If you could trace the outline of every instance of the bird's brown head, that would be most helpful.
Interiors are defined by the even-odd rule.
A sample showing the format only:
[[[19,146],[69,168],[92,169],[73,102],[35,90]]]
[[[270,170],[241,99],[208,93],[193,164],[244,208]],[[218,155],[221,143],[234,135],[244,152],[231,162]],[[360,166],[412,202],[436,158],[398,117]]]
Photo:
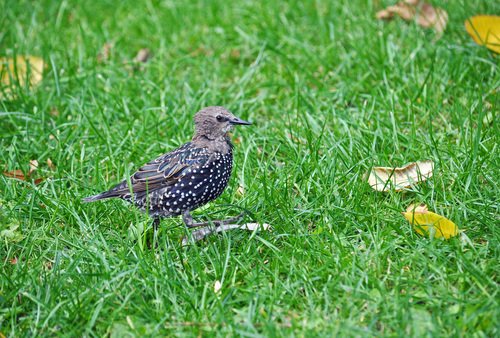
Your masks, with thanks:
[[[243,120],[235,116],[229,111],[223,107],[217,106],[212,106],[204,108],[198,112],[196,114],[194,118],[195,126],[195,139],[202,137],[212,140],[222,139],[226,137],[228,132],[236,125],[250,125],[251,123]]]

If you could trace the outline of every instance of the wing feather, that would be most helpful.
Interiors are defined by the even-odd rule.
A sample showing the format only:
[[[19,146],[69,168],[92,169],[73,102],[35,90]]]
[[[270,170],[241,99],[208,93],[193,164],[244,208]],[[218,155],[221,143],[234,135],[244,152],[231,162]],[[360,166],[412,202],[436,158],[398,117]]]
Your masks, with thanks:
[[[187,171],[186,169],[192,167],[200,167],[204,165],[209,158],[209,156],[206,148],[195,148],[189,142],[173,151],[163,155],[139,168],[137,172],[132,175],[130,179],[133,193],[141,195],[152,191],[174,185],[179,179],[186,175]],[[129,194],[130,190],[126,180],[125,180],[109,191],[114,196],[119,196]]]

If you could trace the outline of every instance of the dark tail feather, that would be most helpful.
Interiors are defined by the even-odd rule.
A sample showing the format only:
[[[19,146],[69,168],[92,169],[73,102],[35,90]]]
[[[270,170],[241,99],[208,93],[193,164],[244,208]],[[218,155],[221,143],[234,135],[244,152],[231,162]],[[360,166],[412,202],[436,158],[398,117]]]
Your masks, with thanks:
[[[82,199],[83,202],[92,202],[105,199],[116,197],[116,195],[108,191],[99,194],[87,197]]]

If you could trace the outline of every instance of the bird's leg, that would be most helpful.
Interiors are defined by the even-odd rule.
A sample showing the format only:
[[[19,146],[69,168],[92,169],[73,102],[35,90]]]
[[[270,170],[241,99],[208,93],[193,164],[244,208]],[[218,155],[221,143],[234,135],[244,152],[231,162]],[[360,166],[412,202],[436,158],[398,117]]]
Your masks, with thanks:
[[[211,222],[221,225],[225,225],[229,224],[236,223],[241,219],[244,217],[245,213],[242,213],[237,216],[233,217],[223,220],[216,220]]]
[[[244,216],[244,212],[239,215],[235,217],[230,218],[223,220],[213,220],[208,222],[204,222],[194,223],[193,219],[188,210],[186,210],[183,214],[182,218],[184,222],[188,228],[201,227],[207,226],[212,224],[216,226],[225,225],[237,222],[238,221]]]
[[[182,214],[182,218],[185,224],[188,228],[200,227],[209,225],[211,223],[205,222],[195,223],[188,209]]]
[[[244,215],[244,213],[234,217],[224,220],[208,222],[200,223],[194,223],[191,216],[188,211],[183,214],[183,219],[186,224],[189,228],[200,226],[201,228],[191,233],[191,239],[196,242],[212,234],[233,229],[241,228],[242,226],[236,224]],[[190,240],[186,235],[182,240],[182,244],[183,246],[188,244]],[[208,225],[215,224],[215,227],[210,226]]]
[[[158,247],[157,236],[159,234],[157,234],[160,222],[160,217],[156,216],[153,216],[153,220],[152,224],[153,230],[152,238],[148,235],[146,238],[146,243],[148,248],[151,249],[152,247],[156,248]]]
[[[156,216],[156,217],[153,218],[153,222],[152,225],[154,229],[155,233],[157,231],[160,223],[160,218]]]

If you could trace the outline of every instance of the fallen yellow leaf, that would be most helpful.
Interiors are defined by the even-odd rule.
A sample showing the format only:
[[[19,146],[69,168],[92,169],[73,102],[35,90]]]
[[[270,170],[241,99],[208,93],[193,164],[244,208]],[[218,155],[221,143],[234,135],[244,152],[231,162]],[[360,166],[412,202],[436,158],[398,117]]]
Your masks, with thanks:
[[[0,82],[2,86],[10,86],[14,81],[14,83],[18,82],[20,86],[24,86],[27,82],[31,87],[37,84],[42,80],[43,76],[44,61],[41,58],[32,56],[18,56],[15,58],[10,58],[4,57],[0,58]]]
[[[373,167],[368,177],[368,182],[373,189],[379,191],[387,191],[392,189],[399,191],[416,183],[422,182],[431,177],[432,177],[434,164],[432,160],[427,160],[423,161],[419,161],[408,164],[406,166],[394,168],[388,167]]]
[[[500,16],[490,15],[481,15],[468,18],[465,22],[465,27],[467,32],[474,40],[477,44],[486,46],[489,49],[499,54],[500,54]]]
[[[451,221],[445,217],[427,210],[427,206],[423,205],[415,206],[411,205],[406,211],[402,213],[404,216],[410,223],[415,231],[422,236],[429,236],[432,238],[443,238],[447,239],[458,235],[458,227]]]

